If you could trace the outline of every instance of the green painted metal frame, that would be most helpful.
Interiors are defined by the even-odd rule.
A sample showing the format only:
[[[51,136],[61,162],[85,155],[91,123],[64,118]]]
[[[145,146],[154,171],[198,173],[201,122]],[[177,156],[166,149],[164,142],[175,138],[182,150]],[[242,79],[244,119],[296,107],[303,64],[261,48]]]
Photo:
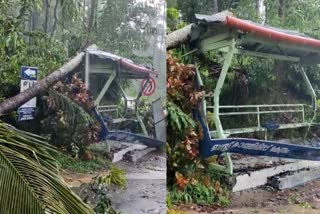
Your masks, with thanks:
[[[149,78],[148,80],[143,87],[142,87],[137,96],[133,101],[135,101],[136,102],[135,107],[135,115],[138,122],[141,128],[143,133],[145,136],[149,136],[149,135],[145,126],[145,124],[144,124],[140,114],[139,115],[138,106],[138,102],[141,96],[142,96],[142,92],[145,88],[149,82]],[[131,100],[128,100],[122,86],[121,85],[117,80],[116,82],[117,84],[120,89],[120,90],[125,101],[125,108],[127,112],[127,102]],[[125,114],[127,113],[126,111]]]
[[[143,133],[147,136],[148,136],[148,134],[147,130],[139,113],[138,108],[138,104],[140,103],[136,103],[135,110],[137,119],[142,129]],[[140,91],[137,96],[136,100],[138,101],[142,95],[142,93],[149,83],[150,81],[150,79],[148,78],[144,85],[142,87]]]
[[[300,72],[302,76],[304,81],[307,86],[309,93],[312,98],[313,114],[311,121],[308,127],[308,129],[304,137],[305,139],[310,129],[312,124],[316,117],[317,105],[317,97],[315,92],[308,77],[305,72],[303,68],[301,68]]]
[[[137,96],[135,100],[136,102],[135,109],[135,113],[137,120],[138,121],[143,133],[145,136],[149,136],[146,128],[140,115],[138,111],[138,105],[137,101],[139,100],[142,95],[142,93],[143,89],[147,86],[148,80],[142,89],[141,89]],[[127,103],[129,100],[127,98],[122,86],[121,85],[117,80],[116,82],[117,84],[120,89],[120,90],[125,101],[125,108],[127,112]],[[125,113],[127,113],[126,111]]]
[[[302,104],[272,104],[268,105],[236,105],[220,106],[219,109],[244,109],[239,112],[234,112],[220,113],[219,116],[245,115],[257,115],[257,127],[242,128],[230,129],[224,131],[224,134],[228,136],[236,134],[250,133],[255,132],[267,132],[267,128],[261,127],[260,115],[265,114],[286,113],[290,112],[295,113],[301,113],[302,123],[280,124],[278,129],[283,129],[303,127],[308,127],[311,122],[305,122],[305,113],[304,109],[306,105]],[[210,131],[210,135],[215,138],[218,137],[217,131]],[[280,110],[272,110],[272,108],[277,108],[282,107],[290,108],[292,109]],[[213,109],[215,106],[207,106],[206,109]],[[271,108],[271,110],[263,110],[263,108]],[[253,109],[250,111],[245,111],[245,109]],[[256,111],[252,110],[255,109]]]
[[[249,40],[254,42],[261,43],[269,45],[276,46],[281,49],[284,49],[292,47],[292,44],[283,42],[280,43],[276,41],[272,41],[261,38],[261,37],[259,38],[253,35],[248,34],[244,36],[243,37],[243,41]],[[311,52],[320,53],[320,52],[319,48],[315,47],[307,46],[303,46],[299,45],[294,47],[296,48],[294,49],[305,51]]]
[[[85,84],[86,88],[90,89],[89,88],[89,76],[90,64],[89,66],[90,62],[89,51],[87,50],[85,54]]]
[[[217,170],[223,172],[227,174],[233,174],[233,165],[231,157],[229,153],[225,153],[224,156],[224,160],[226,164],[226,166],[224,166],[217,164],[211,163],[209,166],[210,169],[213,170]],[[198,82],[197,83],[197,84],[200,88],[203,87],[203,83],[202,79],[198,70],[198,66],[196,63],[196,72],[197,78],[196,78]],[[202,100],[202,106],[204,114],[206,114],[206,101],[204,97]],[[230,67],[231,62],[228,67],[226,64],[226,68]],[[227,64],[226,61],[225,63]],[[232,46],[232,43],[231,44]]]
[[[218,138],[223,139],[227,137],[224,133],[222,125],[220,120],[219,113],[219,107],[220,95],[226,76],[231,64],[235,49],[235,40],[236,39],[232,38],[227,40],[221,41],[218,42],[218,45],[212,44],[207,47],[202,46],[201,48],[203,51],[222,48],[223,47],[227,47],[228,51],[225,57],[225,60],[217,83],[214,92],[214,112],[213,117],[217,131],[218,135]],[[224,160],[226,165],[224,166],[217,164],[210,164],[210,168],[213,169],[217,170],[222,171],[228,174],[233,174],[233,165],[231,157],[229,153],[225,153],[224,156]],[[216,39],[220,41],[220,37]]]
[[[229,50],[226,56],[225,55],[225,59],[220,75],[214,91],[214,120],[216,128],[218,132],[218,137],[221,138],[225,138],[226,136],[224,134],[222,126],[219,115],[219,104],[221,91],[225,81],[226,76],[231,64],[234,53],[235,47],[235,41],[236,40],[232,39],[225,43],[226,45],[227,43]]]
[[[95,105],[97,106],[97,109],[99,109],[100,103],[103,97],[109,88],[111,84],[117,77],[117,70],[116,68],[113,70],[109,70],[105,73],[110,75],[108,79],[97,97],[95,101]],[[90,79],[90,60],[89,53],[90,52],[86,51],[85,60],[85,84],[88,89],[90,85],[89,77]],[[138,103],[136,103],[135,108],[135,115],[144,135],[148,137],[148,133],[144,123],[138,111]],[[127,110],[127,101],[128,101],[124,91],[119,81],[116,81],[116,83],[119,87],[122,94],[125,100],[125,107]],[[138,101],[142,95],[142,92],[149,82],[149,78],[148,80],[137,95],[136,102],[138,102]],[[100,106],[103,108],[108,108],[108,106]]]
[[[265,53],[261,52],[257,52],[245,50],[239,49],[236,48],[234,53],[237,54],[242,54],[244,55],[257,57],[273,59],[286,61],[299,62],[300,62],[300,58],[298,57],[290,56],[286,56],[275,54]],[[226,48],[220,48],[219,51],[224,52],[228,52],[228,49]]]
[[[125,93],[122,86],[121,85],[117,80],[116,83],[117,84],[119,88],[123,98],[124,98],[125,102],[124,105],[125,103],[124,109],[125,107],[125,113],[123,114],[127,114],[128,105],[128,101]]]
[[[116,75],[116,71],[114,70],[109,77],[102,89],[97,97],[95,101],[96,106],[99,107],[100,102],[103,97],[109,88],[114,79],[115,79]]]
[[[236,48],[237,40],[234,38],[237,38],[234,33],[222,33],[222,34],[202,40],[199,45],[202,52],[205,52],[213,50],[217,50],[226,53],[223,66],[217,83],[214,92],[214,105],[213,107],[214,111],[213,118],[215,123],[217,136],[218,138],[223,139],[227,137],[223,129],[220,119],[220,115],[219,108],[220,94],[228,71],[230,67],[234,54],[241,54],[258,57],[288,61],[297,62],[301,62],[301,59],[298,57],[288,56],[244,50]],[[222,171],[228,174],[233,174],[233,165],[231,157],[229,153],[224,153],[225,166],[217,164],[210,164],[210,168],[217,170]],[[315,118],[316,110],[316,95],[312,86],[305,72],[302,67],[302,70],[300,71],[304,81],[307,84],[308,90],[312,98],[312,103],[314,114],[309,124],[309,129]],[[205,114],[207,109],[206,104],[205,97],[202,103],[202,107]],[[198,77],[199,85],[203,85],[199,72],[197,72]],[[306,121],[304,116],[305,112],[304,105],[302,110],[298,110],[303,113],[303,121]],[[264,112],[259,112],[259,108],[257,108],[257,116],[259,121],[260,113]],[[267,107],[274,105],[260,105]],[[258,121],[258,126],[260,126],[260,122]],[[273,111],[277,113],[279,111]]]

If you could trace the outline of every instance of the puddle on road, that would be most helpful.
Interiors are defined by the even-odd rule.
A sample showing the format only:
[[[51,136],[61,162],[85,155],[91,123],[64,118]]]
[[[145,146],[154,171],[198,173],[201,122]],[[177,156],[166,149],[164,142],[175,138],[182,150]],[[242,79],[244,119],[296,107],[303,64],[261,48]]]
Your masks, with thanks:
[[[116,191],[109,191],[108,195],[112,202],[113,207],[117,210],[129,214],[133,213],[140,214],[166,214],[166,180],[162,179],[161,180],[157,179],[129,179],[128,182],[128,186],[126,190],[121,190],[117,189]]]
[[[107,197],[111,200],[113,208],[120,212],[124,214],[166,214],[166,179],[129,179],[127,185],[127,189],[112,188],[107,191]],[[95,206],[99,200],[97,196],[90,188],[89,184],[82,184],[81,186],[72,188],[72,190],[82,198],[87,200],[87,201],[91,206]]]
[[[118,187],[112,188],[107,191],[107,196],[111,201],[112,207],[123,214],[166,214],[166,162],[165,153],[154,152],[147,155],[136,163],[125,161],[118,162],[116,166],[126,171],[128,181],[126,189],[116,188]],[[94,207],[99,200],[96,194],[90,189],[89,179],[86,179],[86,183],[80,182],[79,186],[72,188],[75,193],[79,195],[82,199],[86,199],[89,204]],[[81,176],[75,176],[73,180],[79,180]],[[91,175],[90,178],[94,175]]]

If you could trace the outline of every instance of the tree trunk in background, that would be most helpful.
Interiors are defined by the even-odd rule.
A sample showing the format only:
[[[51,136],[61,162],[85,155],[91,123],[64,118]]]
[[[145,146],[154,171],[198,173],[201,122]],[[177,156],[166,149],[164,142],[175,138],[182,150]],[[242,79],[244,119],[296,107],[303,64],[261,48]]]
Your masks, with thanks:
[[[278,15],[282,23],[283,21],[284,23],[285,12],[286,4],[286,0],[279,0]]]
[[[264,24],[265,24],[266,18],[266,11],[265,0],[256,0],[256,7],[257,15],[259,19],[259,23]]]
[[[0,115],[4,114],[16,109],[34,97],[45,91],[51,86],[55,83],[63,78],[77,67],[81,62],[85,54],[86,53],[82,52],[78,54],[75,57],[65,64],[60,68],[39,81],[32,87],[20,93],[13,97],[7,99],[0,103]]]
[[[192,25],[194,24],[190,24],[167,35],[166,38],[166,49],[169,50],[174,48],[182,44],[189,42],[191,33]]]
[[[57,12],[58,14],[58,10],[59,0],[56,0],[54,10],[54,21],[51,33],[51,37],[53,37],[57,27],[58,16]]]
[[[25,22],[25,29],[27,32],[31,32],[32,30],[32,16],[33,12],[32,9],[30,9],[27,17],[28,17],[26,21]],[[29,44],[30,42],[30,36],[26,36],[26,40]]]
[[[43,25],[43,29],[45,33],[48,33],[48,29],[49,15],[49,6],[50,8],[49,1],[47,0],[43,0],[43,2],[45,13],[45,19]]]
[[[40,15],[36,8],[37,7],[33,7],[31,15],[32,22],[32,26],[31,30],[34,31],[36,31],[38,26],[39,26],[39,19]]]
[[[218,1],[219,0],[213,0],[213,14],[215,14],[219,12]]]
[[[87,34],[85,44],[82,46],[84,47],[88,46],[92,41],[91,42],[92,33],[94,29],[94,24],[96,16],[97,8],[98,4],[98,0],[91,0],[90,9],[89,11],[88,22]]]
[[[87,5],[86,0],[83,0],[83,4],[82,2],[83,6],[82,4],[83,8],[82,7],[83,11],[83,18],[82,22],[83,24],[83,28],[84,30],[82,31],[86,32],[87,27],[87,23],[86,10],[86,3]]]

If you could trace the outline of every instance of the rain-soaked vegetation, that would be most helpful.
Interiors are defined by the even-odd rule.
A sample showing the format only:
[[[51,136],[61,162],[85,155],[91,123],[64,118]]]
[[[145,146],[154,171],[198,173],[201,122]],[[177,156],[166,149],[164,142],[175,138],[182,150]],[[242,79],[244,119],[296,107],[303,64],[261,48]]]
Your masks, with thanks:
[[[92,145],[99,143],[99,135],[101,128],[89,108],[95,105],[89,91],[85,88],[84,81],[79,74],[67,70],[68,75],[61,76],[53,74],[55,85],[39,85],[39,91],[28,97],[37,96],[37,102],[34,119],[26,121],[18,121],[17,100],[6,102],[10,98],[20,93],[20,70],[21,66],[37,67],[39,72],[38,80],[42,79],[61,67],[64,63],[68,63],[72,57],[81,55],[88,46],[95,44],[102,50],[130,59],[139,64],[159,70],[163,69],[158,61],[162,57],[165,61],[162,43],[164,39],[164,5],[163,1],[147,1],[125,0],[117,1],[99,0],[49,0],[0,0],[0,103],[6,108],[1,108],[0,119],[0,169],[6,169],[0,173],[0,213],[104,213],[119,213],[110,207],[110,201],[104,193],[96,192],[101,199],[96,207],[90,206],[71,191],[63,181],[61,175],[67,172],[92,174],[93,171],[105,170],[109,173],[92,181],[96,185],[108,186],[113,185],[122,187],[126,185],[125,172],[113,166],[110,162],[108,151],[104,153],[97,153],[88,148]],[[126,89],[131,89],[128,83]],[[146,100],[146,107],[150,100]]]
[[[168,130],[167,143],[168,165],[168,187],[167,202],[170,213],[181,213],[174,208],[179,205],[183,208],[183,204],[189,204],[196,209],[194,204],[200,205],[200,211],[203,205],[208,206],[207,210],[210,214],[210,207],[224,207],[230,205],[230,196],[232,184],[231,177],[226,174],[210,169],[209,164],[222,162],[216,155],[206,160],[201,159],[199,153],[199,140],[204,137],[199,123],[193,118],[192,109],[197,107],[205,94],[213,93],[223,65],[223,55],[215,52],[201,53],[194,41],[189,43],[184,41],[182,45],[177,45],[167,52],[167,92]],[[214,14],[218,12],[228,11],[228,14],[245,20],[302,33],[309,37],[320,39],[319,21],[320,6],[318,1],[314,0],[301,1],[297,0],[290,1],[284,0],[269,1],[235,0],[224,1],[216,0],[201,0],[197,1],[189,0],[168,0],[167,5],[167,34],[174,33],[192,23],[197,23],[194,14]],[[296,63],[270,59],[251,57],[240,54],[234,57],[223,87],[220,98],[220,105],[247,105],[279,103],[310,103],[310,97],[305,84],[302,80],[299,71],[302,65]],[[284,131],[270,134],[269,139],[282,138],[299,138],[307,133],[309,137],[314,137],[318,129],[303,128]],[[317,66],[304,66],[305,70],[316,93],[319,97],[320,91],[320,70]],[[250,127],[256,118],[241,116],[223,120],[223,127],[243,126]],[[197,90],[196,81],[196,70],[200,72],[203,82],[203,88]],[[207,112],[209,127],[214,128],[215,124],[213,118],[212,112]],[[263,139],[261,135],[244,134],[243,137]],[[292,121],[294,118],[287,115],[277,115]],[[318,113],[314,122],[319,122]]]

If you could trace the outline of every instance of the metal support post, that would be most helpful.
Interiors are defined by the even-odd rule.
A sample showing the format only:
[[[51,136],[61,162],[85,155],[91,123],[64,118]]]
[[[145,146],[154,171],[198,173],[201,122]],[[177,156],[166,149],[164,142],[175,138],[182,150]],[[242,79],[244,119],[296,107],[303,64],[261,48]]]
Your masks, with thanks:
[[[110,86],[116,75],[116,71],[113,71],[107,81],[103,88],[100,92],[97,98],[96,97],[95,105],[98,107],[100,103],[101,100]]]
[[[90,66],[89,64],[90,62],[88,49],[85,54],[85,85],[88,90],[89,90],[89,74]]]
[[[309,121],[309,125],[305,135],[304,138],[306,138],[312,124],[316,116],[317,106],[317,99],[316,94],[306,74],[303,67],[300,70],[301,76],[302,74],[303,79],[307,86],[309,94],[311,95],[312,99],[313,115],[310,122]]]
[[[231,64],[235,49],[235,39],[231,39],[228,47],[228,52],[225,59],[223,67],[214,92],[214,120],[216,128],[218,135],[218,137],[222,139],[226,137],[223,131],[223,128],[220,120],[219,113],[219,100],[221,91],[227,74],[229,68]],[[211,164],[211,168],[212,167],[221,171],[221,170],[228,174],[233,174],[233,165],[230,154],[228,153],[224,153],[224,158],[226,166],[227,167],[224,167],[220,165],[215,164]]]

